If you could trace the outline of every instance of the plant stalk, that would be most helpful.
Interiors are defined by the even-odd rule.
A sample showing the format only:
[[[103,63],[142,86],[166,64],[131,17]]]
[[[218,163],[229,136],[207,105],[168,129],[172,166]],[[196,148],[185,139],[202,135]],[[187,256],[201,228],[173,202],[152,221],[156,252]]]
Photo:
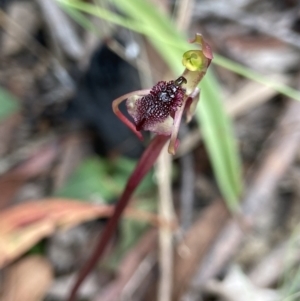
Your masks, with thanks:
[[[81,270],[69,296],[68,301],[75,301],[77,293],[81,285],[84,281],[86,277],[94,267],[97,262],[102,258],[104,252],[118,225],[121,216],[129,202],[133,193],[140,183],[144,177],[150,170],[156,161],[163,147],[170,137],[168,136],[157,135],[152,140],[147,148],[142,155],[135,169],[131,175],[123,192],[112,216],[109,220],[104,230],[92,255],[89,259],[85,264]]]

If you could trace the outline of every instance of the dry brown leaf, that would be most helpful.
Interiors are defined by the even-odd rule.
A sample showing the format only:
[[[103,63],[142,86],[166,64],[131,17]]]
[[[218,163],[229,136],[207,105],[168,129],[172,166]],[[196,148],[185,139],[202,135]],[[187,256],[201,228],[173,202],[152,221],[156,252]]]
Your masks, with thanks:
[[[49,262],[44,257],[33,255],[34,256],[29,256],[10,266],[4,276],[3,287],[3,292],[0,298],[3,301],[38,301],[43,300],[45,295],[49,288],[52,282],[53,277],[53,273],[52,268]]]
[[[67,229],[75,226],[83,222],[102,217],[109,217],[113,212],[115,206],[105,205],[97,205],[76,200],[60,198],[50,198],[32,201],[17,205],[4,210],[0,211],[0,268],[6,265],[13,260],[17,258],[37,243],[39,240],[52,234],[59,229]],[[160,225],[164,223],[154,214],[148,212],[144,212],[131,208],[127,208],[126,215],[140,220],[147,221],[155,225]]]
[[[57,228],[64,229],[69,228],[86,221],[100,217],[106,217],[111,215],[114,207],[106,205],[97,205],[71,200],[57,198],[53,199],[45,199],[37,201],[32,201],[9,208],[0,212],[0,268],[19,256],[26,251],[41,239],[52,234]]]

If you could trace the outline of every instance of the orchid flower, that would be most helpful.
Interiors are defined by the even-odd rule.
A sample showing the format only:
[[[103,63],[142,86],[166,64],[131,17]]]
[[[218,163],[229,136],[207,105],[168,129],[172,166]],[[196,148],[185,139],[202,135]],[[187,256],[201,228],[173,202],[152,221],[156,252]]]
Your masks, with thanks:
[[[113,101],[113,110],[118,117],[122,121],[142,140],[142,135],[140,131],[150,131],[157,134],[171,137],[168,150],[170,154],[174,154],[178,145],[177,137],[180,124],[184,112],[189,123],[195,111],[201,93],[197,87],[207,70],[213,57],[210,47],[204,40],[201,34],[196,34],[195,39],[190,42],[200,45],[200,50],[190,50],[183,54],[182,64],[186,67],[181,76],[174,80],[168,82],[164,81],[160,81],[150,90],[142,90],[129,93],[120,97]],[[118,107],[121,102],[126,101],[127,111],[133,119],[134,123],[128,120],[121,112]]]
[[[147,174],[154,164],[166,142],[170,139],[168,150],[170,154],[174,154],[179,144],[177,137],[180,124],[183,114],[185,114],[187,122],[191,120],[200,97],[200,93],[198,86],[201,80],[204,76],[213,58],[212,52],[209,46],[200,34],[196,34],[195,39],[190,42],[198,44],[200,49],[187,51],[183,55],[182,63],[186,67],[181,76],[176,79],[168,82],[164,81],[160,81],[149,90],[141,90],[126,94],[113,101],[112,107],[114,112],[125,125],[127,125],[142,141],[143,137],[141,131],[150,131],[156,134],[142,155],[135,169],[131,175],[116,207],[112,216],[108,222],[104,230],[92,255],[79,273],[78,277],[70,294],[68,301],[74,301],[79,287],[98,261],[102,256],[109,242],[117,227],[120,218],[124,210],[128,204],[133,193],[146,174]],[[126,100],[127,111],[134,121],[132,122],[120,111],[118,105]]]

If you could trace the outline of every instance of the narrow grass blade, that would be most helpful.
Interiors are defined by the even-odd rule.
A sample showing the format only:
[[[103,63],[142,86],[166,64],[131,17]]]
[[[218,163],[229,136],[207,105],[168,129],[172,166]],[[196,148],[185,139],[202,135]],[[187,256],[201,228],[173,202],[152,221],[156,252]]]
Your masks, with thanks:
[[[99,34],[99,29],[95,27],[95,25],[81,12],[77,9],[63,3],[61,3],[61,6],[64,11],[70,16],[72,17],[74,21],[75,21],[79,24],[86,30],[90,31],[97,35]]]

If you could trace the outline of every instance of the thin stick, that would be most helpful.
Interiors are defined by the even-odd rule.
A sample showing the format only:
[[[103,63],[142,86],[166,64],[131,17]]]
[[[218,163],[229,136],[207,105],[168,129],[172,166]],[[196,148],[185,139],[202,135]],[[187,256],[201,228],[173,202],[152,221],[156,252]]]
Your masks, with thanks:
[[[192,13],[194,6],[194,0],[180,0],[182,1],[178,1],[177,18],[176,22],[177,26],[178,29],[183,32],[186,32],[190,26],[190,25],[192,18]]]
[[[62,48],[67,55],[71,58],[75,60],[79,60],[84,54],[85,49],[83,43],[80,39],[76,31],[73,26],[72,22],[68,19],[67,15],[63,12],[56,1],[48,0],[38,0],[37,2],[40,7],[42,13],[48,26],[50,33],[55,44]]]
[[[167,152],[167,147],[161,153],[158,160],[157,167],[157,172],[159,195],[159,213],[161,218],[167,221],[167,225],[160,227],[159,234],[159,249],[160,251],[159,256],[160,276],[158,292],[158,301],[170,301],[172,294],[173,270],[173,256],[172,229],[168,226],[169,222],[171,223],[175,220],[175,216],[172,198],[171,183],[170,184],[171,165],[172,161],[171,157]]]
[[[105,301],[126,300],[130,300],[133,298],[133,294],[141,285],[153,267],[154,263],[156,263],[156,257],[153,253],[157,247],[157,229],[150,229],[139,241],[124,257],[118,266],[117,277],[99,294],[92,301]],[[149,253],[152,256],[149,258]]]

